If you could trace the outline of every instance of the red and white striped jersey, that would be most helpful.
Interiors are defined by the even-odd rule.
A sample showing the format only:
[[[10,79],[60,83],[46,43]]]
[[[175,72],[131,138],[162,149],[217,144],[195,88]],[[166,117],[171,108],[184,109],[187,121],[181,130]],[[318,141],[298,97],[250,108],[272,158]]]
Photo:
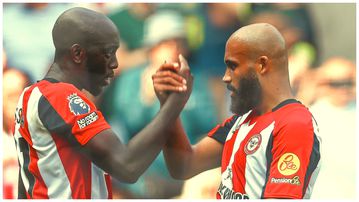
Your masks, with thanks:
[[[316,122],[307,108],[297,101],[292,98],[281,103],[270,112],[258,116],[255,111],[250,111],[242,116],[235,115],[228,119],[221,125],[218,125],[207,135],[224,144],[221,169],[222,174],[221,183],[217,192],[217,198],[222,199],[243,199],[278,198],[310,198],[311,193],[320,168],[320,147],[321,141],[318,135],[318,128]]]
[[[69,199],[112,198],[110,177],[83,155],[79,153],[79,148],[84,145],[93,137],[103,130],[110,128],[109,124],[105,120],[101,112],[97,110],[95,106],[84,94],[71,84],[64,83],[51,79],[45,79],[29,87],[24,90],[17,105],[15,117],[15,130],[14,134],[20,167],[20,174],[28,198],[39,199],[53,198],[60,199]]]

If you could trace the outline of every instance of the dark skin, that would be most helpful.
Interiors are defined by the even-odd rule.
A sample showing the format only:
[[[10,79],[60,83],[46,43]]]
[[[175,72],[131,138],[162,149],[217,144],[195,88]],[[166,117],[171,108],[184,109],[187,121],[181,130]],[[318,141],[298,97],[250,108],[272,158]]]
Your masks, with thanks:
[[[83,8],[73,8],[63,13],[58,19],[53,29],[53,38],[56,50],[55,60],[45,78],[52,78],[59,81],[72,84],[82,91],[83,88],[94,95],[98,95],[113,76],[118,64],[115,54],[119,44],[118,31],[112,22],[105,15]],[[163,133],[175,122],[188,99],[192,89],[192,77],[185,61],[181,61],[182,68],[178,65],[176,70],[179,74],[176,79],[181,82],[182,91],[171,94],[154,119],[141,131],[132,138],[127,145],[123,143],[118,139],[116,134],[110,129],[104,130],[92,138],[87,144],[80,148],[81,152],[99,167],[112,176],[123,182],[132,183],[136,182],[138,178],[149,166],[157,156],[170,135],[169,133]],[[26,198],[25,192],[20,193],[23,187],[19,184],[19,198]],[[186,79],[186,85],[183,84]]]
[[[263,114],[269,112],[274,107],[284,100],[289,99],[294,97],[291,92],[289,81],[286,50],[284,40],[278,31],[272,25],[261,23],[246,26],[234,32],[228,40],[226,45],[224,62],[227,66],[225,73],[222,80],[226,85],[230,85],[234,88],[231,91],[240,89],[241,82],[243,78],[248,79],[256,78],[260,86],[260,102],[253,105],[258,114]],[[221,166],[221,161],[223,145],[212,138],[206,136],[195,145],[191,145],[183,128],[179,118],[170,130],[171,136],[166,143],[163,151],[170,174],[177,179],[188,179],[204,171]],[[162,105],[168,101],[168,91],[175,92],[175,88],[179,81],[173,82],[167,77],[172,76],[174,80],[175,69],[168,65],[162,65],[153,77],[153,81],[156,94]],[[232,98],[235,92],[232,92]]]

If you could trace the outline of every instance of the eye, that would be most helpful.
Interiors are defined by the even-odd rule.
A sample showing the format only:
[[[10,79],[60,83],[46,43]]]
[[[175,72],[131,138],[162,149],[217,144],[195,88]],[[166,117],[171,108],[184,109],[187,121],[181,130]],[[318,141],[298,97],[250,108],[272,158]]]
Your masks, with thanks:
[[[107,48],[109,49],[105,49],[104,54],[105,57],[109,59],[114,56],[115,56],[117,48]]]
[[[233,71],[234,70],[236,69],[237,65],[236,63],[229,61],[227,62],[226,63],[227,68],[228,68]]]
[[[226,66],[228,67],[228,68],[232,70],[234,70],[236,66],[232,64]]]

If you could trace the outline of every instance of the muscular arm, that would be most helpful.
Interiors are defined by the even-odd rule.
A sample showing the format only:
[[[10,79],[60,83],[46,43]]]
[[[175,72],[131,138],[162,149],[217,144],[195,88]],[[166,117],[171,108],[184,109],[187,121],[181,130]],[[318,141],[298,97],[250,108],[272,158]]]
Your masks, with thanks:
[[[170,137],[167,141],[163,150],[167,166],[172,176],[177,179],[188,179],[204,171],[220,166],[221,161],[221,157],[223,145],[213,139],[209,137],[205,137],[200,141],[196,145],[192,146],[189,141],[181,124],[180,119],[177,119],[175,126],[170,129]]]
[[[180,70],[181,75],[187,80],[188,91],[181,93],[172,93],[166,102],[161,108],[159,112],[153,120],[141,131],[132,138],[126,146],[119,140],[111,129],[105,130],[101,132],[90,140],[84,147],[85,153],[91,160],[104,170],[121,181],[130,182],[135,182],[138,178],[149,166],[158,155],[170,134],[165,132],[168,128],[174,124],[190,95],[192,88],[192,77],[188,68],[186,67]]]

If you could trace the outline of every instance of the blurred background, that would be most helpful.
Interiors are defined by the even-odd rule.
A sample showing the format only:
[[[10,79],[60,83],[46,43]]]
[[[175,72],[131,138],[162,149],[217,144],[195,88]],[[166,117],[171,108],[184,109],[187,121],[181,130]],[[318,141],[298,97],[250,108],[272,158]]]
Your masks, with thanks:
[[[119,29],[121,41],[117,54],[119,65],[116,71],[116,79],[100,96],[92,98],[119,136],[122,141],[126,142],[139,131],[155,116],[159,109],[159,104],[154,94],[151,77],[154,72],[165,60],[169,62],[178,61],[177,57],[180,52],[188,59],[195,78],[192,95],[181,115],[184,127],[192,143],[196,142],[215,126],[231,115],[229,108],[229,96],[222,79],[225,69],[223,61],[226,40],[235,30],[250,23],[267,22],[278,28],[285,38],[288,50],[290,79],[293,91],[297,98],[310,109],[319,124],[322,141],[322,168],[313,191],[312,199],[356,199],[356,165],[357,159],[356,142],[356,3],[79,3],[74,4],[52,3],[3,3],[3,48],[2,52],[3,72],[3,139],[2,143],[3,155],[3,198],[9,199],[17,197],[17,183],[18,167],[11,125],[14,120],[15,106],[23,88],[43,78],[52,62],[54,54],[51,31],[57,17],[65,10],[71,7],[80,6],[99,11],[107,15]],[[125,184],[113,179],[114,198],[139,199],[150,198],[213,199],[220,182],[220,169],[215,169],[205,172],[186,181],[174,180],[168,175],[162,153],[135,184]]]

